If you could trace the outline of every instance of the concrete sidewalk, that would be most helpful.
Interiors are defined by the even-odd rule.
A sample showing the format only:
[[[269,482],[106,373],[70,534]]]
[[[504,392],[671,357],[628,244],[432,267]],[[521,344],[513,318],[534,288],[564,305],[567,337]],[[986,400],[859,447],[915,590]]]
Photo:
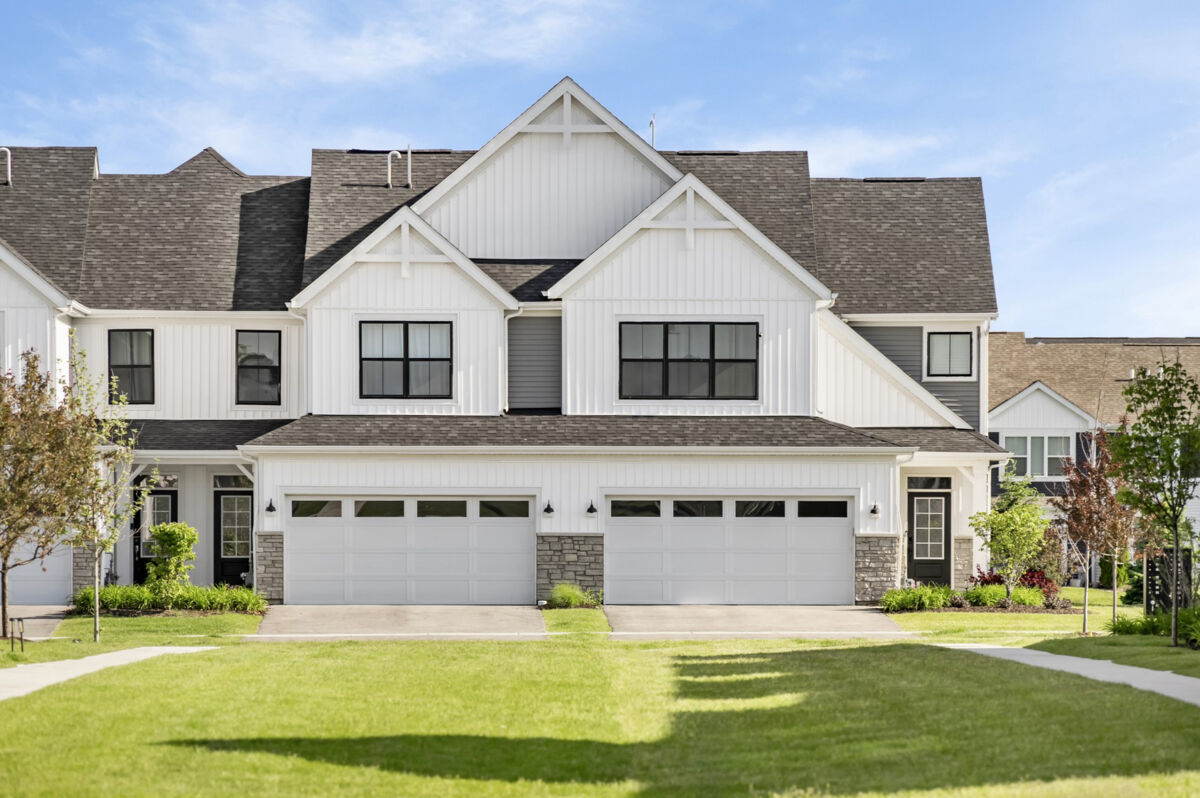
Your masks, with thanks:
[[[956,649],[1042,668],[1075,674],[1100,681],[1129,685],[1137,689],[1156,693],[1200,707],[1200,678],[1184,676],[1170,672],[1118,664],[1111,661],[1062,655],[1026,648],[969,644],[940,644],[946,648]]]
[[[70,608],[68,605],[9,605],[9,618],[22,618],[25,622],[25,635],[27,640],[44,639],[51,636]]]
[[[371,640],[449,639],[480,640],[548,639],[541,611],[531,606],[371,605],[271,605],[256,635],[247,636],[246,640],[279,641],[364,639]]]
[[[606,605],[604,609],[612,628],[611,639],[645,640],[684,639],[790,638],[811,639],[901,639],[911,637],[912,633],[901,630],[897,624],[876,608],[848,606],[670,605]]]
[[[25,695],[51,685],[112,667],[129,664],[167,654],[184,654],[212,650],[211,646],[198,647],[184,646],[153,646],[128,649],[90,656],[78,659],[22,665],[0,670],[0,701]]]

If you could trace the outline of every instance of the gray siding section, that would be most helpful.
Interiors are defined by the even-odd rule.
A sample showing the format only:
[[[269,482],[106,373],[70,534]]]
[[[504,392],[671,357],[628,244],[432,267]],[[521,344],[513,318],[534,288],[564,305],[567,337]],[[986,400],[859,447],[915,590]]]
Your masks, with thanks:
[[[519,317],[509,320],[508,360],[509,409],[542,409],[561,408],[561,317]]]
[[[855,326],[855,330],[906,373],[918,381],[949,408],[978,430],[980,419],[979,396],[980,387],[978,380],[945,382],[937,381],[924,382],[922,371],[922,351],[923,343],[921,326]],[[979,351],[974,354],[977,372],[979,367]]]

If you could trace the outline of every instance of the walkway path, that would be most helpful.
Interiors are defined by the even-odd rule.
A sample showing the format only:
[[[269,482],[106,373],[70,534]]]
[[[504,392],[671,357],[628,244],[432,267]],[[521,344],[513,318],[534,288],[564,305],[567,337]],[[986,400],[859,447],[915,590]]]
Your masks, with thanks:
[[[22,618],[25,622],[25,635],[27,640],[34,640],[45,639],[51,636],[70,608],[68,605],[10,605],[9,612],[9,618]]]
[[[167,654],[184,654],[212,650],[213,646],[149,646],[110,652],[77,659],[22,665],[0,669],[0,700],[22,696],[51,685],[112,667],[129,664]]]
[[[1076,674],[1095,680],[1129,685],[1137,689],[1153,692],[1200,707],[1200,678],[1184,676],[1170,672],[1118,664],[1111,661],[1061,655],[1032,649],[1012,647],[971,644],[942,644],[943,647],[969,651],[983,655],[1048,669]]]

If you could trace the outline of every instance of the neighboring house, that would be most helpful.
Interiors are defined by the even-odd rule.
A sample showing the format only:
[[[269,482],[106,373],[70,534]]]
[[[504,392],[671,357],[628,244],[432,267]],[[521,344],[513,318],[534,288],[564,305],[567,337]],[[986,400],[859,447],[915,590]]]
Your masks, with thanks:
[[[210,149],[163,175],[104,175],[90,148],[13,148],[12,185],[0,185],[0,303],[3,368],[29,346],[64,357],[72,329],[95,374],[116,375],[140,431],[136,461],[165,475],[110,567],[122,583],[143,574],[143,524],[178,518],[200,530],[194,581],[238,582],[248,572],[268,599],[293,603],[531,603],[561,579],[602,590],[610,603],[847,603],[872,600],[907,576],[961,584],[984,557],[966,519],[988,504],[989,468],[1007,455],[985,437],[989,327],[996,309],[981,183],[976,179],[810,179],[806,152],[658,152],[569,79],[564,79],[478,151],[313,151],[311,177],[248,177]],[[18,600],[60,599],[86,576],[64,552],[44,575],[31,567],[17,579]]]
[[[1016,473],[1033,477],[1033,484],[1045,495],[1060,492],[1064,481],[1062,464],[1067,458],[1083,462],[1090,458],[1091,433],[1099,427],[1110,430],[1118,427],[1127,407],[1123,391],[1137,367],[1152,369],[1164,361],[1181,363],[1192,374],[1200,378],[1200,338],[1026,338],[1023,332],[992,332],[988,423],[992,439],[1011,452]],[[1189,502],[1187,514],[1194,524],[1200,523],[1200,497]]]

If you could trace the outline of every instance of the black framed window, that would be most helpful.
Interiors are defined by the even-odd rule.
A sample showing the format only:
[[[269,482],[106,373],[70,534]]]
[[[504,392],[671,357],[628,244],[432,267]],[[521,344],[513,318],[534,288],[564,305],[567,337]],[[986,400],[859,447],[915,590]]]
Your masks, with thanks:
[[[656,499],[651,500],[629,499],[625,500],[613,499],[610,503],[610,516],[615,517],[632,517],[636,518],[661,517],[661,501]]]
[[[481,518],[529,518],[529,500],[515,500],[481,499],[479,503],[479,514]]]
[[[238,330],[236,334],[237,390],[237,404],[262,405],[279,405],[281,401],[281,331],[270,331]]]
[[[927,377],[970,377],[973,372],[972,332],[929,332],[927,339]]]
[[[154,389],[154,331],[149,329],[112,329],[108,334],[110,389],[110,403],[123,393],[129,404],[153,404],[155,400]]]
[[[698,517],[719,518],[723,517],[723,500],[700,500],[673,500],[673,517]]]
[[[391,322],[362,321],[360,325],[360,398],[451,398],[452,334],[450,322]]]
[[[785,514],[785,502],[770,500],[738,500],[735,504],[736,516],[740,518],[782,518]]]
[[[844,500],[799,500],[797,504],[797,517],[802,518],[815,518],[819,517],[838,518],[848,518],[848,502]]]
[[[628,399],[756,399],[758,379],[758,323],[660,322],[621,322],[620,327],[620,398]]]

